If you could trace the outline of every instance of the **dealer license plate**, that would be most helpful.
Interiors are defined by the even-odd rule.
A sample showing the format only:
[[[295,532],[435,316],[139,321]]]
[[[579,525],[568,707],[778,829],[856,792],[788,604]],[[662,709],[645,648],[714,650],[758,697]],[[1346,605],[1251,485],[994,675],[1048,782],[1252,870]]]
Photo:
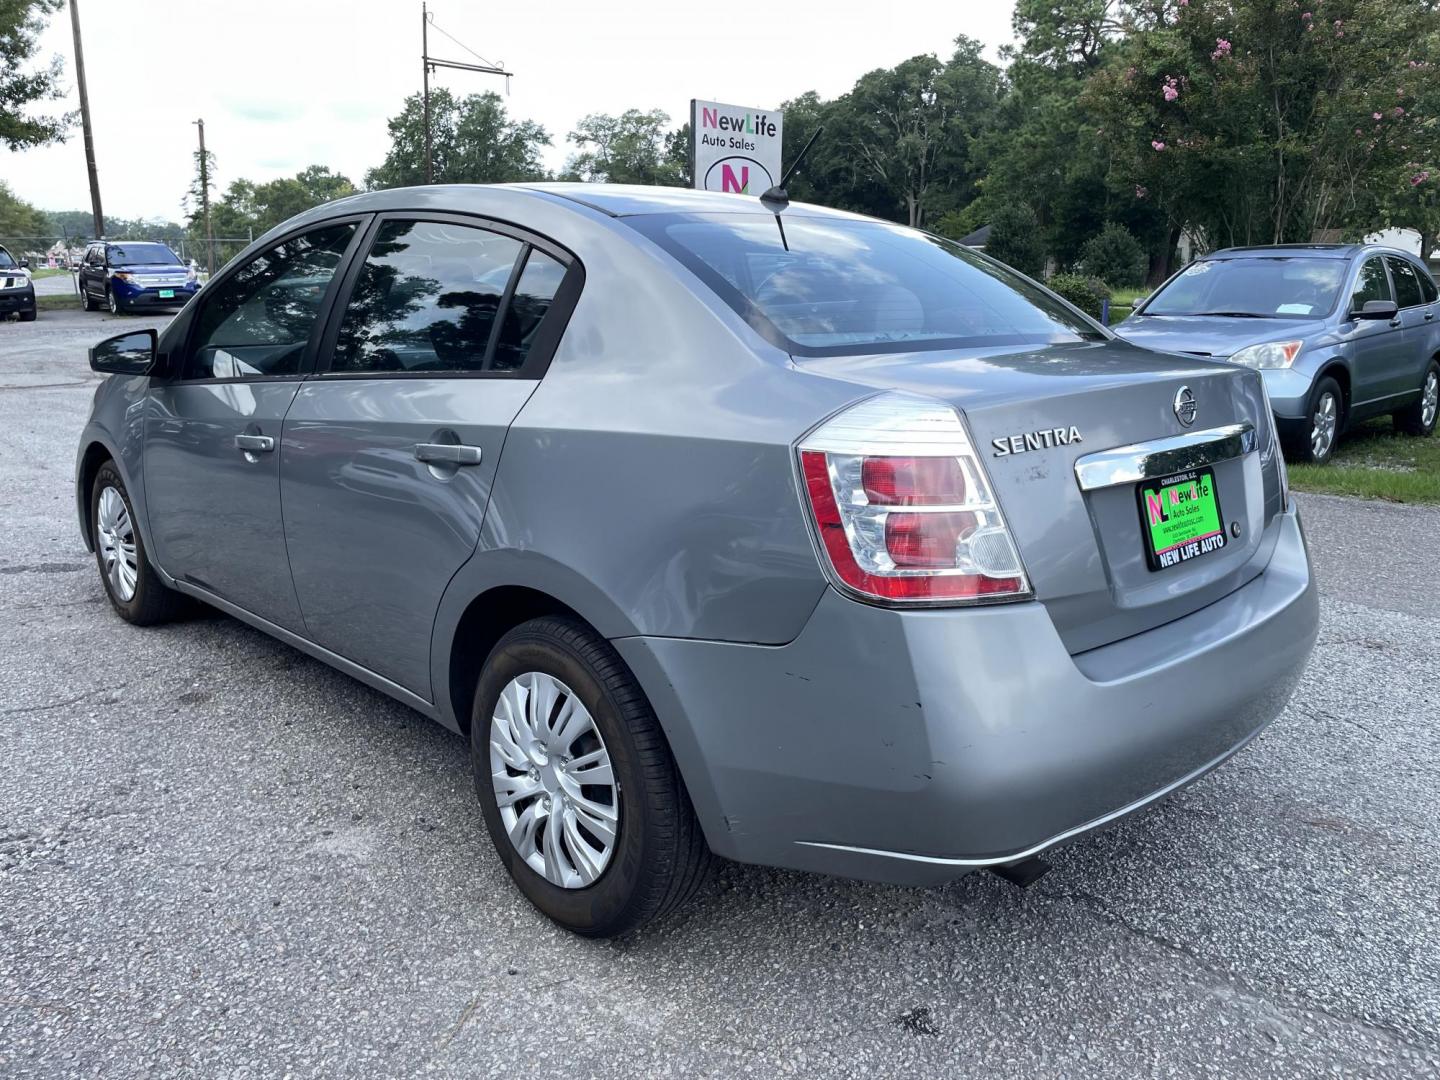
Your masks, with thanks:
[[[1144,481],[1137,486],[1145,550],[1150,570],[1160,571],[1212,553],[1223,548],[1227,540],[1212,469],[1190,471],[1155,481]]]
[[[175,295],[175,289],[160,289],[158,294],[161,299],[173,299]]]

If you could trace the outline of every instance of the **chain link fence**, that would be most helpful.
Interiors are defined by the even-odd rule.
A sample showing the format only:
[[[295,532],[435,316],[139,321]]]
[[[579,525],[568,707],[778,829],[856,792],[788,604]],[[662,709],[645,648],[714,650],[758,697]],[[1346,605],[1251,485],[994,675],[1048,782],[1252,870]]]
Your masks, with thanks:
[[[61,236],[0,236],[0,244],[18,261],[27,261],[33,273],[39,276],[41,271],[72,270],[78,267],[90,240]],[[185,263],[194,262],[204,277],[209,266],[217,271],[251,242],[252,237],[217,237],[210,241],[181,235],[154,237],[106,237],[108,242],[153,242],[165,244]]]

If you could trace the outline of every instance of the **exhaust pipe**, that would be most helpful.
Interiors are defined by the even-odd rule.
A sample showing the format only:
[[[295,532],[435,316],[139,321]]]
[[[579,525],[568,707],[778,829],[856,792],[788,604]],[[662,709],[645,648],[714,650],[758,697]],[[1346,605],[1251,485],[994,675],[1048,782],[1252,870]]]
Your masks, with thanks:
[[[1018,888],[1025,889],[1031,886],[1051,870],[1051,865],[1039,856],[1033,856],[1013,863],[993,866],[989,868],[992,873]]]

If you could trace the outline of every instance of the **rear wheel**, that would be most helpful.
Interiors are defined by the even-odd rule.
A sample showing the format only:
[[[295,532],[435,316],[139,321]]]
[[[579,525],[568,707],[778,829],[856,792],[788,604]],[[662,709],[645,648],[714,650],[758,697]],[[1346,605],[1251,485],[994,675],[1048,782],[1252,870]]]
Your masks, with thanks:
[[[143,540],[135,523],[135,515],[122,478],[112,463],[106,462],[98,471],[91,491],[91,523],[97,564],[105,591],[117,613],[125,620],[137,625],[151,625],[171,620],[187,606],[186,598],[165,585],[148,561]]]
[[[1300,430],[1287,446],[1288,454],[1294,461],[1321,464],[1328,462],[1333,455],[1344,422],[1344,399],[1339,385],[1333,378],[1325,377],[1318,381],[1313,390],[1307,415],[1308,421],[1300,426]]]
[[[499,857],[522,892],[543,913],[574,933],[596,937],[618,936],[678,907],[701,886],[713,861],[660,726],[638,683],[610,644],[583,623],[568,617],[545,617],[526,622],[504,636],[491,653],[480,676],[471,723],[472,767],[487,827]]]
[[[1431,360],[1422,381],[1420,398],[1410,407],[1394,414],[1395,429],[1408,434],[1418,436],[1429,436],[1434,432],[1440,408],[1440,361]]]

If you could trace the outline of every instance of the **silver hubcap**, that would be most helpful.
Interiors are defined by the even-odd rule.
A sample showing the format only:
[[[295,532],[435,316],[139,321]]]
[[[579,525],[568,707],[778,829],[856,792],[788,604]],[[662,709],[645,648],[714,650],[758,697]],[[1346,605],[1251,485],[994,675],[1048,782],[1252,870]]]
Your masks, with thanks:
[[[503,827],[520,856],[550,883],[563,888],[582,888],[596,881],[610,862],[619,832],[619,792],[607,750],[591,714],[567,685],[547,674],[530,671],[511,680],[500,694],[490,726],[490,757],[493,787]]]
[[[109,310],[113,313],[118,313],[118,301],[112,290],[108,295],[108,302]]]
[[[1327,392],[1317,401],[1312,421],[1312,433],[1311,437],[1312,455],[1317,458],[1323,458],[1328,454],[1335,440],[1338,416],[1338,402],[1332,393]]]
[[[121,602],[129,602],[135,595],[138,567],[133,525],[123,498],[116,488],[107,486],[101,493],[97,509],[97,542],[103,571],[112,592]]]
[[[1421,417],[1422,425],[1427,428],[1434,424],[1440,403],[1440,376],[1433,368],[1427,375],[1422,394]]]

